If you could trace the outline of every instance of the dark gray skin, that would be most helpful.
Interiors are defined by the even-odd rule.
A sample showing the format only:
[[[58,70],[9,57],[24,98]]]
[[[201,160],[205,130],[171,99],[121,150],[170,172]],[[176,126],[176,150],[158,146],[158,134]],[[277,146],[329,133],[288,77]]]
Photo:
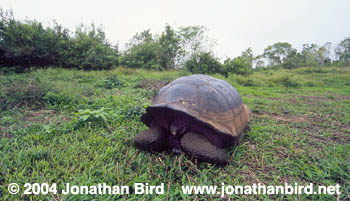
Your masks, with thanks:
[[[151,124],[150,128],[138,134],[135,138],[134,142],[137,147],[144,150],[151,151],[162,152],[160,151],[170,150],[176,154],[180,154],[183,152],[190,156],[199,160],[199,161],[206,162],[215,163],[221,165],[227,165],[228,159],[224,149],[216,146],[203,134],[196,132],[192,131],[192,127],[180,120],[174,120],[169,124],[168,128],[164,128],[160,126],[156,123]]]

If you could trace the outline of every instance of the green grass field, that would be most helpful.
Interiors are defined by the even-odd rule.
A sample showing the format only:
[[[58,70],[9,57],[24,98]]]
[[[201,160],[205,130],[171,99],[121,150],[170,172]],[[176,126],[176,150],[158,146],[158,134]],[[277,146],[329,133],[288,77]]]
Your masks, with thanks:
[[[249,129],[241,145],[227,149],[230,159],[229,165],[222,167],[204,163],[198,164],[183,155],[173,155],[169,153],[152,154],[138,150],[133,145],[133,139],[136,134],[147,127],[138,120],[140,116],[145,110],[158,90],[170,81],[190,73],[183,71],[159,72],[121,68],[111,71],[96,71],[86,72],[74,70],[54,69],[45,69],[21,74],[1,73],[0,79],[0,200],[174,200],[338,200],[350,200],[350,67],[329,67],[325,68],[300,68],[293,70],[270,70],[257,72],[247,77],[232,75],[227,78],[217,75],[212,76],[226,80],[236,87],[243,100],[253,112]],[[260,183],[266,185],[284,185],[284,183],[304,185],[312,183],[316,186],[340,184],[342,195],[226,195],[222,198],[218,195],[183,195],[181,185],[217,185],[221,188],[222,182],[226,185],[249,185]],[[95,185],[99,183],[131,186],[130,195],[67,195],[50,193],[46,195],[25,195],[23,189],[24,183],[57,183],[57,191],[61,191],[66,183],[73,185]],[[136,182],[158,185],[164,182],[165,192],[161,195],[134,195],[132,188]],[[18,183],[22,190],[16,195],[9,194],[7,188],[10,183]]]

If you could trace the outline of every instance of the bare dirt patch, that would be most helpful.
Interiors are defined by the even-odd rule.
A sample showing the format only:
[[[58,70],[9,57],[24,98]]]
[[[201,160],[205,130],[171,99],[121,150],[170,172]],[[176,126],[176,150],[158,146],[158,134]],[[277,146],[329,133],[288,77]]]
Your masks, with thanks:
[[[309,144],[317,146],[317,144],[335,145],[338,144],[350,144],[350,136],[348,135],[343,134],[345,133],[334,131],[328,131],[331,133],[327,136],[323,136],[318,132],[312,132],[308,134],[309,140]]]
[[[35,123],[48,124],[51,122],[55,122],[59,124],[64,121],[68,121],[71,120],[71,117],[67,115],[57,114],[57,112],[53,110],[49,110],[41,109],[43,110],[33,111],[27,111],[24,115],[23,120],[27,126],[28,124]]]
[[[335,97],[336,100],[350,100],[350,96],[346,96],[337,94],[336,93],[332,91],[328,91],[327,93]]]
[[[325,96],[300,96],[300,97],[305,103],[310,104],[316,104],[322,102],[340,101],[345,100],[350,100],[350,96],[348,96],[337,94],[336,93],[332,91],[328,91],[327,94],[329,95]]]
[[[308,117],[304,116],[298,116],[284,115],[273,113],[261,111],[255,111],[253,114],[258,117],[264,117],[262,116],[268,117],[277,121],[292,122],[308,122],[311,120]],[[287,113],[289,112],[284,112]]]
[[[342,124],[336,121],[329,121],[328,116],[315,113],[310,117],[304,116],[297,116],[287,115],[272,113],[261,111],[256,111],[252,114],[257,117],[266,117],[274,120],[280,123],[306,123],[306,127],[300,128],[300,132],[309,136],[310,145],[315,145],[319,143],[324,144],[332,145],[333,144],[350,144],[350,133],[346,134],[346,130],[350,130],[350,125],[346,124]],[[327,135],[324,134],[327,133]]]
[[[47,123],[47,122],[51,116],[53,116],[56,112],[52,110],[47,110],[41,109],[43,110],[35,111],[30,111],[26,112],[25,116],[23,118],[24,121],[36,122]]]

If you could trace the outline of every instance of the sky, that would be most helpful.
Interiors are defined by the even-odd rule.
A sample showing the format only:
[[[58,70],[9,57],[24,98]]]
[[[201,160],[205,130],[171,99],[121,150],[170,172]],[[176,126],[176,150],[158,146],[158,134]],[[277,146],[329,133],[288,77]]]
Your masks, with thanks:
[[[300,51],[304,43],[315,43],[321,46],[327,42],[332,42],[334,46],[346,37],[350,37],[350,0],[215,0],[136,0],[97,0],[93,1],[81,0],[62,0],[58,1],[46,0],[0,0],[0,7],[5,10],[12,9],[16,19],[22,20],[27,18],[31,20],[35,19],[46,25],[51,25],[53,19],[65,27],[73,30],[82,23],[87,25],[93,23],[102,25],[109,41],[122,47],[136,34],[148,29],[153,33],[162,33],[166,24],[176,27],[201,25],[208,29],[207,35],[216,41],[216,45],[213,50],[217,57],[223,58],[239,56],[246,48],[251,47],[255,55],[261,54],[266,47],[277,42],[288,42]]]

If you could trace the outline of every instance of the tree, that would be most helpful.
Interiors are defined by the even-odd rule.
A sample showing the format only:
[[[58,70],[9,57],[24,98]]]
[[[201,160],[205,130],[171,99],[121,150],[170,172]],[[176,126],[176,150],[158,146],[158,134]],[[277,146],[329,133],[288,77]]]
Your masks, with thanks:
[[[271,46],[271,45],[266,48],[265,49],[263,55],[269,62],[270,65],[273,66],[281,66],[283,62],[284,58],[286,58],[291,52],[295,51],[289,43],[285,42],[280,42],[276,43]]]
[[[299,53],[298,53],[296,49],[293,49],[284,59],[282,64],[283,68],[290,69],[296,68],[300,66],[301,66],[303,60],[302,59],[302,55]]]
[[[253,58],[254,60],[252,49],[250,48],[246,49],[248,50],[243,51],[241,56],[231,59],[229,59],[229,58],[224,61],[224,67],[225,71],[224,75],[227,76],[229,72],[230,73],[233,73],[237,74],[246,75],[253,73],[253,68],[252,70],[253,64]]]
[[[314,44],[304,44],[303,46],[303,50],[301,51],[302,59],[303,60],[302,63],[304,66],[321,66],[325,64],[326,62],[330,62],[329,54],[327,48],[327,44],[328,46],[327,42],[324,46],[319,47],[318,45]]]
[[[160,35],[159,40],[159,53],[160,63],[162,67],[163,68],[167,70],[170,69],[175,69],[177,66],[176,60],[177,62],[178,58],[182,53],[182,51],[180,43],[181,39],[172,28],[170,25],[166,25],[165,28],[164,32]]]
[[[344,64],[350,64],[350,37],[348,38],[346,38],[342,41],[340,43],[337,47],[336,50],[336,54],[339,59],[339,61],[343,63]]]
[[[331,64],[332,60],[332,44],[331,42],[327,42],[322,46],[325,50],[323,52],[324,64],[329,64],[327,65]]]
[[[319,48],[316,53],[316,60],[319,66],[324,66],[326,62],[327,62],[329,58],[326,57],[327,51],[326,47],[323,46],[319,47]]]
[[[105,34],[101,27],[96,27],[93,23],[90,28],[81,24],[75,31],[75,37],[71,41],[71,46],[69,51],[70,55],[69,60],[70,65],[79,68],[88,70],[89,69],[109,69],[114,66],[118,65],[118,57],[119,55],[117,47],[112,47],[106,39]]]
[[[137,33],[130,41],[127,45],[127,49],[125,50],[123,54],[120,58],[121,65],[124,65],[128,67],[135,68],[141,68],[158,70],[162,70],[162,67],[160,63],[159,57],[159,53],[160,49],[159,44],[153,37],[149,30],[145,30],[139,34]]]
[[[175,30],[170,26],[166,25],[164,30],[159,37],[153,37],[153,36],[149,29],[137,34],[128,42],[127,48],[120,60],[122,65],[139,68],[156,69],[176,69],[184,66],[186,61],[192,58],[193,54],[197,56],[202,52],[210,52],[211,44],[208,38],[205,34],[206,29],[202,26],[193,26],[181,27]]]
[[[199,52],[201,53],[193,54],[190,59],[186,61],[185,66],[186,69],[191,72],[194,73],[208,74],[223,73],[223,70],[222,65],[218,60],[218,59],[213,56],[210,52]]]
[[[155,41],[151,32],[150,33],[150,29],[147,29],[140,33],[136,33],[133,37],[126,45],[127,49],[131,48],[135,46],[140,45],[144,43],[150,42],[154,42]]]
[[[181,52],[182,54],[179,62],[180,64],[181,65],[193,55],[198,54],[201,52],[211,52],[211,48],[213,47],[215,42],[209,38],[206,34],[207,29],[203,26],[188,26],[184,27],[179,27],[177,33],[181,39],[180,42],[182,51]]]

